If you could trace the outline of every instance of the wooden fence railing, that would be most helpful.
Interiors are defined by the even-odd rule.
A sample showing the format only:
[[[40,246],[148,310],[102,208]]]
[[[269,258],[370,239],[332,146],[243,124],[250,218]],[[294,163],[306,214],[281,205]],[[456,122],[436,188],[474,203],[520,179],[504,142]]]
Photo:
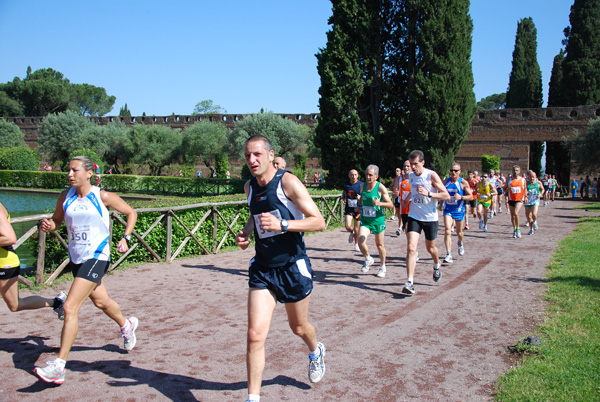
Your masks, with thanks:
[[[247,201],[237,201],[235,202],[204,203],[162,208],[139,208],[135,211],[141,216],[146,213],[159,213],[158,217],[154,221],[143,233],[134,230],[129,250],[112,263],[110,269],[117,267],[138,248],[143,248],[148,254],[148,260],[171,262],[182,253],[187,243],[191,241],[197,243],[204,254],[215,254],[219,252],[229,237],[234,238],[246,222],[239,221],[242,212],[247,210]],[[10,222],[17,223],[28,222],[33,224],[18,240],[15,246],[16,250],[36,233],[38,237],[38,249],[36,267],[35,284],[42,283],[50,285],[68,265],[68,258],[61,262],[44,282],[44,269],[46,262],[47,236],[54,236],[66,251],[67,242],[58,231],[46,233],[39,230],[39,222],[44,218],[49,219],[52,214],[42,214],[21,217],[12,218]],[[322,196],[312,196],[324,217],[328,228],[332,224],[343,224],[343,215],[344,211],[340,195],[324,195]],[[154,249],[145,239],[155,231],[166,227],[166,234],[164,240],[163,254]],[[180,216],[182,212],[191,210],[205,211],[197,221],[192,225],[184,223]],[[209,218],[212,226],[212,236],[207,240],[203,240],[197,235],[199,230]],[[125,228],[126,222],[117,212],[111,211],[110,228],[111,238],[114,231],[112,226],[116,223]],[[179,244],[174,244],[173,230],[178,224],[186,234]],[[226,208],[238,208],[233,217],[228,220],[222,212]],[[28,286],[34,285],[34,283],[19,275],[19,281]],[[225,234],[219,234],[219,229],[225,227]]]

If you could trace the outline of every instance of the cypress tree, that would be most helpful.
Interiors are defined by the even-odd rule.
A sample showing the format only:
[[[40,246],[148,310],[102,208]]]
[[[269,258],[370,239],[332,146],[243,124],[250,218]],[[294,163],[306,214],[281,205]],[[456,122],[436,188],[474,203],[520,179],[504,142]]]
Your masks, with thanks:
[[[447,170],[467,135],[475,112],[472,69],[470,61],[472,21],[468,13],[470,0],[333,0],[333,15],[329,21],[332,26],[326,47],[317,55],[319,73],[321,77],[320,100],[321,116],[316,130],[317,144],[321,149],[322,165],[338,180],[344,178],[350,168],[363,168],[369,163],[379,164],[381,176],[391,175],[394,167],[399,166],[410,150],[419,148],[425,152],[428,166],[441,171]]]
[[[570,20],[571,26],[565,29],[566,56],[563,65],[563,70],[561,106],[573,106],[595,104],[600,103],[600,0],[576,0],[571,7]]]
[[[520,19],[518,23],[511,71],[507,93],[506,104],[506,108],[540,108],[543,102],[541,70],[537,60],[537,30],[531,17]],[[529,168],[541,175],[541,161],[544,149],[542,142],[536,141],[531,141],[530,146],[529,159],[530,163]]]

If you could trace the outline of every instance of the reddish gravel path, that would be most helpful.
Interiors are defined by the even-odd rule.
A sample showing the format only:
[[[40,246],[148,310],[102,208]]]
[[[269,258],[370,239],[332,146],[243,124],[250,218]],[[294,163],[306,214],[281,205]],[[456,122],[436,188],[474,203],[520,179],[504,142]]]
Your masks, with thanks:
[[[408,298],[400,293],[405,277],[405,238],[393,235],[398,223],[389,221],[385,240],[388,252],[388,275],[384,280],[375,277],[376,268],[365,274],[360,273],[362,258],[348,246],[346,233],[339,229],[306,237],[315,273],[315,290],[311,303],[311,319],[327,349],[327,372],[322,382],[313,386],[307,379],[307,358],[304,344],[289,331],[283,308],[277,307],[267,345],[267,366],[264,376],[263,401],[406,401],[489,401],[496,378],[510,367],[506,347],[527,336],[541,318],[545,268],[558,241],[572,231],[579,217],[590,213],[571,210],[574,202],[558,201],[540,211],[540,230],[531,237],[524,228],[522,240],[513,240],[508,214],[491,219],[487,235],[476,229],[467,232],[465,257],[457,257],[451,267],[444,267],[442,281],[434,283],[431,276],[431,262],[421,239],[416,278],[417,295]],[[87,302],[82,306],[79,336],[69,357],[66,381],[61,387],[38,382],[31,369],[54,357],[58,350],[61,324],[49,310],[11,314],[2,302],[1,311],[0,368],[4,374],[0,386],[0,401],[243,401],[246,396],[245,368],[246,268],[253,251],[239,251],[178,261],[172,264],[149,264],[105,277],[107,287],[126,315],[136,315],[140,320],[137,348],[128,353],[123,350],[117,326]],[[41,293],[52,297],[56,290],[48,289]],[[444,255],[442,234],[437,243]],[[368,245],[376,253],[372,235]],[[57,290],[68,290],[66,283]]]

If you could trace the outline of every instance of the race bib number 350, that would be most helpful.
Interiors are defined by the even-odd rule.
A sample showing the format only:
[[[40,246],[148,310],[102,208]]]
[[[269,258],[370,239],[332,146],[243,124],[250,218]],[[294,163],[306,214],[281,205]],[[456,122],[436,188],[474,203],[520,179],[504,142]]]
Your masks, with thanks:
[[[272,231],[266,230],[261,226],[260,221],[260,214],[253,215],[256,230],[258,234],[259,238],[263,239],[272,237],[274,236],[283,234],[283,232],[279,230],[280,231]],[[280,220],[283,219],[279,210],[273,210],[268,212],[276,217]]]

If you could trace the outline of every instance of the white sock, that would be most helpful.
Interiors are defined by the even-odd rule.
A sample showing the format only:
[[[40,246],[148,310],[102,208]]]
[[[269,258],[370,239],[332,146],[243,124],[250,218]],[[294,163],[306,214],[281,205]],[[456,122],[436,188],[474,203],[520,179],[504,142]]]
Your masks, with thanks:
[[[62,370],[64,370],[66,365],[66,361],[59,358],[56,358],[54,364]]]
[[[315,359],[320,355],[320,351],[318,347],[315,351],[309,351],[309,358],[311,359]]]
[[[407,280],[408,283],[413,284],[413,278],[411,277],[410,276]]]
[[[125,324],[121,329],[122,332],[126,332],[130,329],[132,324],[131,323],[129,319],[126,319],[126,323]]]
[[[260,400],[260,395],[252,394],[248,394],[248,401],[259,402]]]

